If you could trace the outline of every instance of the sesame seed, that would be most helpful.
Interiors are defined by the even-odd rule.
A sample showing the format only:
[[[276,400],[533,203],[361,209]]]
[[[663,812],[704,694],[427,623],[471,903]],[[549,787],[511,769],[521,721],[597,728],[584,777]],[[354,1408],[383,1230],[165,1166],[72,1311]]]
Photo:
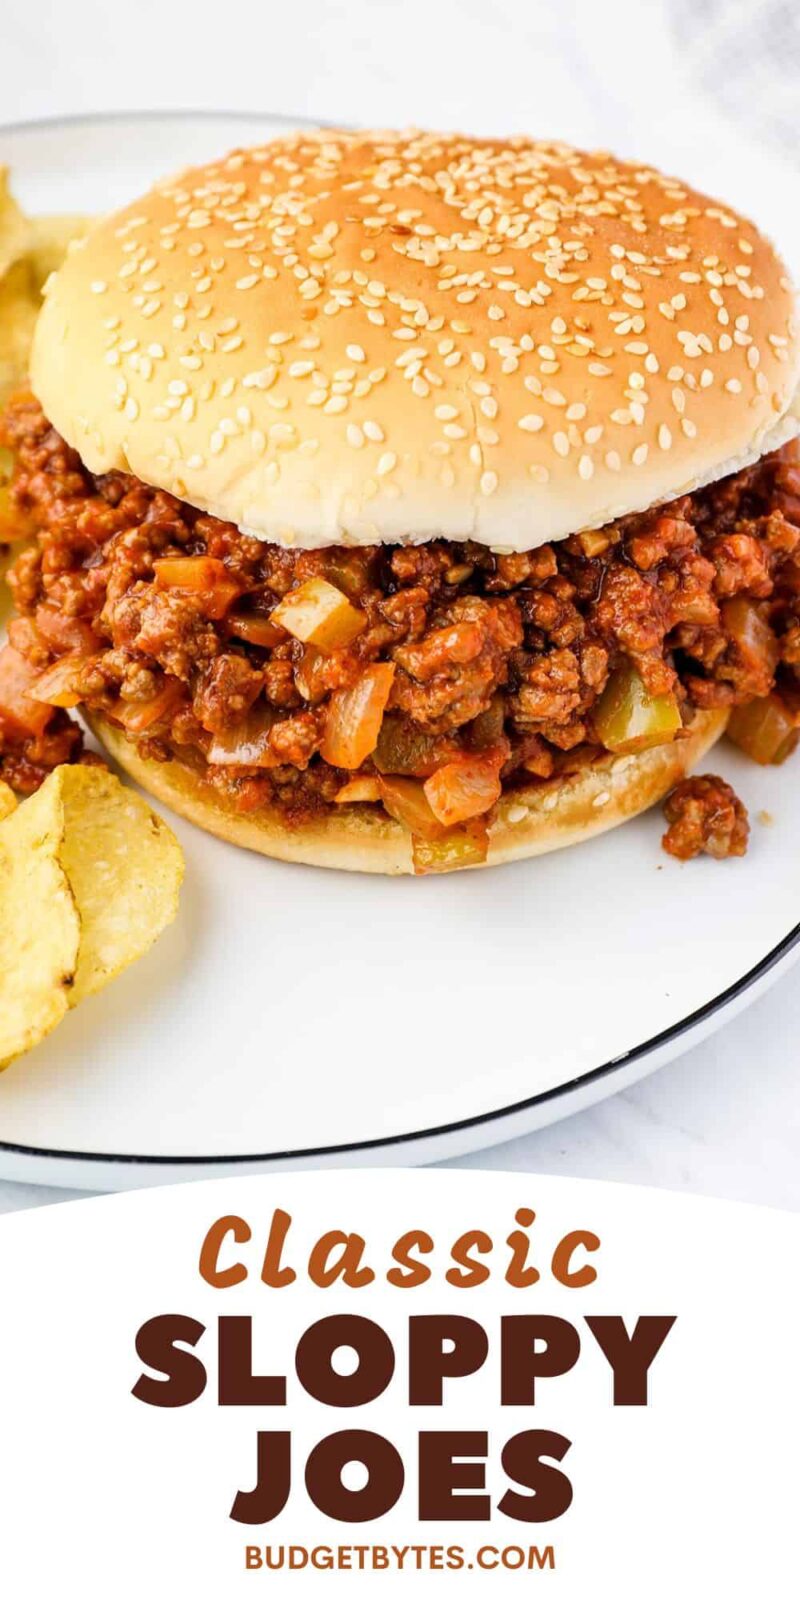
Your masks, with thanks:
[[[296,430],[292,424],[282,423],[274,423],[270,425],[268,432],[269,437],[273,442],[280,446],[291,443],[295,439]]]

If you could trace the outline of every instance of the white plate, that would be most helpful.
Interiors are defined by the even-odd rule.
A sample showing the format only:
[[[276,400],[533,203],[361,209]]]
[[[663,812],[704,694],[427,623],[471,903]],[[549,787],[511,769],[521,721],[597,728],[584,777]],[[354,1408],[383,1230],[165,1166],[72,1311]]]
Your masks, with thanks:
[[[611,1094],[696,1041],[754,998],[800,950],[800,824],[791,769],[760,771],[727,750],[713,754],[708,765],[732,779],[756,815],[762,808],[775,818],[771,826],[755,823],[751,852],[744,862],[676,864],[659,851],[661,820],[657,812],[590,844],[534,862],[456,877],[391,881],[286,866],[249,856],[178,823],[188,867],[180,917],[151,954],[101,995],[68,1017],[51,1039],[0,1077],[0,1175],[36,1181],[111,1188],[261,1166],[430,1160],[514,1136]],[[36,209],[102,209],[142,190],[155,174],[289,126],[266,118],[180,115],[85,119],[0,131],[0,160],[12,164],[21,198]]]

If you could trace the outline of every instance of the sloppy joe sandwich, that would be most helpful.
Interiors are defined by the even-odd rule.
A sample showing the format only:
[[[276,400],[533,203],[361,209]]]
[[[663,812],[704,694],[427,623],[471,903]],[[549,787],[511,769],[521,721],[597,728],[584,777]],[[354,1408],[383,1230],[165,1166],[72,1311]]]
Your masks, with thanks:
[[[587,838],[663,798],[730,725],[739,742],[761,761],[781,760],[796,740],[800,635],[800,458],[795,445],[800,348],[791,283],[770,242],[732,209],[649,167],[532,139],[324,131],[292,135],[179,175],[93,228],[50,281],[34,337],[30,393],[12,400],[1,429],[15,461],[10,496],[27,544],[11,572],[17,612],[0,665],[0,773],[18,788],[34,788],[55,760],[75,759],[82,736],[68,709],[78,709],[122,767],[160,800],[215,834],[281,859],[383,873],[436,871],[519,859]]]

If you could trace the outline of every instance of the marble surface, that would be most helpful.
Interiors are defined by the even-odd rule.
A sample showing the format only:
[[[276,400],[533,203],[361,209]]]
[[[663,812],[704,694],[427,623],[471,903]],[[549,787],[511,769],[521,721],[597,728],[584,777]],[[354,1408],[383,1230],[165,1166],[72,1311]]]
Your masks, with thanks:
[[[178,0],[140,0],[120,51],[117,12],[102,0],[43,0],[35,10],[14,4],[3,12],[3,121],[112,109],[218,108],[303,114],[326,120],[533,130],[645,155],[728,193],[733,170],[757,197],[759,216],[779,235],[785,211],[785,178],[772,178],[768,148],[793,153],[780,115],[764,122],[764,85],[775,84],[774,107],[792,104],[798,62],[787,34],[770,58],[780,33],[761,25],[777,0],[754,0],[745,8],[720,0],[700,8],[643,0],[632,28],[630,0],[492,0],[350,0],[346,6],[321,0],[278,10],[260,0],[227,0],[224,28],[204,26],[201,12]],[[547,1130],[453,1163],[460,1166],[566,1174],[648,1184],[799,1209],[800,1200],[800,1081],[796,1041],[800,1017],[799,978],[791,973],[765,997],[710,1040],[630,1090]],[[729,58],[732,30],[744,10],[750,31],[717,103],[718,73],[705,70],[718,56],[712,36],[698,33],[699,19],[723,29]],[[69,1198],[67,1192],[0,1183],[0,1212]]]

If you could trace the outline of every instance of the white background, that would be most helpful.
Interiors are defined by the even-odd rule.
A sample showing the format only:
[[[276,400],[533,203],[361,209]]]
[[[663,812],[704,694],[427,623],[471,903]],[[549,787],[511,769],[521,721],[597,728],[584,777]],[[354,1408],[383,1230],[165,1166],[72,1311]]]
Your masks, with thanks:
[[[213,11],[207,0],[141,0],[124,16],[105,0],[44,0],[39,6],[4,0],[0,114],[4,121],[107,109],[217,108],[274,111],[331,120],[461,126],[473,131],[529,130],[648,156],[724,193],[735,168],[767,228],[779,234],[788,206],[795,210],[799,177],[789,174],[800,102],[800,10],[773,0],[632,1],[529,0],[304,0],[303,6],[234,0]],[[796,1044],[800,1011],[797,979],[791,976],[716,1038],[635,1089],[554,1128],[459,1163],[607,1177],[764,1201],[800,1210],[800,1088]],[[40,1202],[56,1193],[0,1185],[0,1210]]]

